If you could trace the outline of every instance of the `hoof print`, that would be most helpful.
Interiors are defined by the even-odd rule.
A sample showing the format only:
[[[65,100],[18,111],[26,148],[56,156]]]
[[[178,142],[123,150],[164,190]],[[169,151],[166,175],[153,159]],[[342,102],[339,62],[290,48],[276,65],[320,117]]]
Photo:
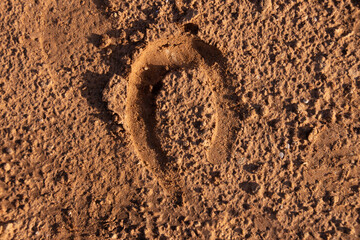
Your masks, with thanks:
[[[161,39],[148,45],[143,51],[133,64],[129,77],[127,88],[127,95],[125,111],[125,121],[137,154],[147,167],[156,177],[163,188],[167,190],[169,194],[173,196],[176,202],[181,201],[182,184],[176,169],[172,167],[161,147],[159,138],[155,132],[155,98],[153,91],[169,71],[190,68],[200,68],[206,71],[207,78],[206,82],[215,95],[216,121],[215,129],[207,155],[208,161],[213,164],[217,164],[227,159],[230,153],[231,147],[231,143],[235,134],[236,125],[236,115],[231,109],[232,104],[227,96],[231,95],[230,86],[230,79],[227,78],[225,63],[220,51],[214,47],[207,44],[195,36],[186,33],[166,39]]]

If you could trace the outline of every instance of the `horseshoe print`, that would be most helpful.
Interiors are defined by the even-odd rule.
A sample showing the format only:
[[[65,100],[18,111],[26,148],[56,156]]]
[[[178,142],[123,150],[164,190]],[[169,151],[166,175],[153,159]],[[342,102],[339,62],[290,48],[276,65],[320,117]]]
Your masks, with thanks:
[[[168,39],[161,39],[148,45],[132,66],[131,72],[129,76],[125,114],[125,123],[130,133],[132,141],[138,155],[145,165],[156,177],[161,185],[173,196],[181,196],[181,182],[176,167],[171,166],[165,154],[161,148],[159,140],[155,133],[155,98],[152,92],[153,86],[164,78],[167,73],[172,70],[191,68],[195,67],[204,69],[207,75],[207,81],[215,97],[216,117],[216,122],[214,134],[211,141],[211,145],[207,153],[207,158],[210,163],[217,164],[224,160],[229,156],[231,148],[231,142],[235,133],[236,123],[235,114],[231,107],[230,91],[227,84],[229,80],[226,74],[225,63],[221,54],[216,48],[207,44],[195,36],[188,34],[181,34]]]

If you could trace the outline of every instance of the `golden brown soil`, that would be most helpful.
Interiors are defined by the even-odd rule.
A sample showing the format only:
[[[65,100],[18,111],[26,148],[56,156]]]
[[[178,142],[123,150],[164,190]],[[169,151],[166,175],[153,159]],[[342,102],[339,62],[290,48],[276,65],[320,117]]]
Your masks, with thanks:
[[[44,0],[2,0],[0,7],[0,239],[360,239],[360,3],[355,0],[306,1],[248,0],[199,1],[189,0],[70,0],[66,1]]]

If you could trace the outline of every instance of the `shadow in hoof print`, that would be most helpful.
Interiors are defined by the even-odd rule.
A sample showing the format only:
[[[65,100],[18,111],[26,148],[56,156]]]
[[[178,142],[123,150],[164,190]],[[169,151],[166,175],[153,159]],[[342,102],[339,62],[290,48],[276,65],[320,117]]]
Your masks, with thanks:
[[[161,148],[160,140],[155,132],[156,119],[155,118],[155,96],[162,79],[171,71],[189,68],[198,68],[204,70],[207,75],[206,83],[208,84],[214,95],[214,105],[216,109],[216,121],[215,129],[207,155],[208,161],[213,164],[218,164],[222,161],[228,158],[231,148],[231,144],[234,138],[238,123],[234,107],[234,100],[232,100],[232,95],[230,78],[227,74],[225,61],[220,51],[216,48],[207,44],[195,36],[185,33],[165,39],[161,39],[149,44],[143,51],[133,64],[129,76],[125,113],[125,125],[131,136],[132,142],[136,150],[137,154],[147,167],[154,175],[165,190],[178,201],[181,201],[183,183],[182,185],[177,167],[167,159],[166,155]]]

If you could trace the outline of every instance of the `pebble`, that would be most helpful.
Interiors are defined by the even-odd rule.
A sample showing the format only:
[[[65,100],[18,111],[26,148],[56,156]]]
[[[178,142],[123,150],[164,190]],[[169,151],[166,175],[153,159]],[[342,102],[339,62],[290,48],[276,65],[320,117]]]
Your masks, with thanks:
[[[101,37],[101,42],[99,48],[104,49],[102,48],[107,48],[110,44],[111,46],[112,41],[110,37],[106,34],[103,34]]]
[[[14,136],[15,134],[16,136],[16,129],[11,129],[10,132],[10,134]]]
[[[11,165],[8,163],[6,163],[4,167],[4,170],[8,172],[9,171],[11,170]]]
[[[279,155],[282,160],[284,157],[284,153],[282,152],[281,151]]]
[[[112,51],[109,47],[106,51],[106,55],[110,56],[112,53]]]

